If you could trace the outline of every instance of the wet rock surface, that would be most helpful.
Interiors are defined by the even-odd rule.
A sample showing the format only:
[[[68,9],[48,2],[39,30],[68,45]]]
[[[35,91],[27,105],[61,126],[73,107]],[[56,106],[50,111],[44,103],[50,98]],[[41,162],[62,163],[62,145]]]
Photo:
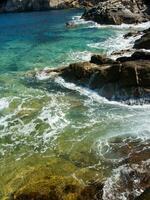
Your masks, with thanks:
[[[35,167],[35,168],[29,171],[22,171],[20,175],[18,174],[16,179],[12,180],[11,185],[15,185],[17,181],[23,177],[23,178],[20,184],[17,189],[13,190],[12,188],[11,191],[7,196],[6,199],[13,200],[89,200],[100,199],[102,198],[102,194],[103,184],[99,182],[92,182],[87,185],[85,185],[78,180],[72,177],[68,176],[58,176],[52,175],[50,170],[46,167]]]
[[[116,100],[120,98],[128,99],[135,98],[143,98],[149,99],[150,83],[150,53],[143,51],[137,51],[129,57],[119,57],[116,61],[101,55],[93,55],[90,62],[83,62],[71,64],[67,67],[60,68],[56,69],[52,69],[45,71],[46,75],[50,75],[60,76],[66,80],[66,81],[71,82],[99,91],[101,95],[109,99],[115,96]],[[36,73],[35,76],[36,78]]]
[[[150,49],[150,29],[149,29],[145,31],[143,36],[138,40],[135,41],[135,43],[134,48],[137,49]]]

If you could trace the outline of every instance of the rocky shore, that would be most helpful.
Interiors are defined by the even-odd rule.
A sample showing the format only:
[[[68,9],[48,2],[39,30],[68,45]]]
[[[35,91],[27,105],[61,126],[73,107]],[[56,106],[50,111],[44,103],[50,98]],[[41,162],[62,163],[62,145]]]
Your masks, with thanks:
[[[26,84],[32,85],[38,82],[46,82],[47,87],[48,85],[57,78],[62,78],[67,82],[74,83],[77,85],[85,87],[95,91],[102,96],[110,100],[123,101],[129,103],[131,99],[136,101],[133,103],[150,103],[150,28],[141,33],[142,35],[140,39],[136,40],[133,48],[134,52],[131,56],[120,56],[116,59],[101,55],[92,55],[92,56],[89,62],[81,62],[68,65],[70,66],[53,69],[48,69],[36,72],[30,72],[26,75],[25,80]],[[29,170],[21,171],[15,178],[11,180],[5,195],[7,200],[92,200],[103,200],[112,199],[109,192],[107,185],[112,184],[112,181],[115,176],[115,172],[109,180],[89,180],[89,183],[85,184],[78,181],[75,177],[55,175],[50,172],[49,166],[35,167]],[[114,194],[115,200],[117,200],[117,194],[129,191],[128,200],[148,200],[150,197],[150,187],[149,164],[148,160],[149,158],[148,144],[141,144],[141,141],[132,142],[129,137],[127,139],[126,146],[122,146],[119,150],[115,149],[113,154],[117,153],[123,157],[122,155],[127,154],[126,159],[123,160],[116,166],[119,171],[117,175],[116,182],[111,188]],[[133,23],[144,22],[149,20],[149,12],[148,1],[119,1],[121,4],[116,1],[104,2],[93,8],[87,11],[83,15],[83,19],[92,20],[102,24],[110,24]],[[42,8],[39,3],[32,1],[36,4],[24,4],[23,8],[21,4],[18,8],[18,1],[9,1],[3,8],[5,12],[17,11],[34,10],[49,9],[49,6],[55,8],[65,8],[63,6],[68,4],[56,4],[56,2],[50,6],[49,1],[40,1]],[[39,76],[44,74],[46,78],[44,81],[39,79]],[[14,188],[12,186],[17,185],[17,189],[10,191],[10,187]],[[121,143],[120,138],[116,138],[115,143]],[[129,33],[124,37],[132,37],[133,33]],[[138,190],[138,194],[134,192]],[[21,180],[18,185],[18,180]]]
[[[150,3],[148,1],[140,0],[131,1],[129,0],[106,0],[108,1],[100,2],[99,4],[92,8],[85,11],[82,17],[83,18],[86,20],[92,20],[100,24],[114,24],[119,25],[123,23],[130,24],[135,23],[139,23],[147,21],[150,19],[149,12]]]
[[[72,82],[78,85],[84,86],[96,91],[102,96],[110,100],[125,101],[130,104],[130,100],[135,100],[142,103],[150,102],[150,52],[148,51],[150,48],[149,44],[150,36],[149,28],[148,30],[144,31],[142,37],[135,41],[134,49],[134,53],[130,56],[126,57],[127,56],[122,56],[114,60],[110,58],[100,55],[92,55],[90,62],[83,62],[71,64],[69,66],[55,69],[51,69],[39,72],[37,73],[44,73],[48,77],[55,77],[59,76],[68,82]],[[34,74],[34,78],[35,80],[38,74]],[[133,35],[129,33],[128,35]]]

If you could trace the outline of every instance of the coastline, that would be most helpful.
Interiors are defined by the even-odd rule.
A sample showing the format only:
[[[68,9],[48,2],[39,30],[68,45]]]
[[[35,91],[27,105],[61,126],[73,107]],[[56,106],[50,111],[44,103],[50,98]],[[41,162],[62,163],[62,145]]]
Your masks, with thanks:
[[[83,147],[83,152],[78,152],[77,156],[73,154],[71,158],[69,156],[68,153],[65,154],[61,149],[55,149],[55,146],[53,147],[57,156],[55,158],[53,154],[50,158],[48,152],[44,159],[46,164],[42,165],[43,157],[40,156],[37,150],[37,155],[27,161],[18,160],[24,168],[17,168],[18,172],[14,178],[11,174],[8,176],[8,183],[5,189],[4,198],[9,200],[94,200],[96,196],[97,199],[109,200],[116,200],[116,195],[118,195],[118,198],[126,199],[142,199],[144,198],[141,196],[146,193],[146,198],[149,196],[149,150],[148,151],[149,143],[148,143],[147,132],[145,138],[143,140],[138,136],[127,134],[122,142],[121,136],[116,134],[114,138],[113,137],[114,135],[106,139],[102,139],[95,143],[99,151],[98,152],[104,159],[108,167],[97,176],[97,170],[94,165],[102,166],[103,169],[103,160],[101,164],[97,156],[92,148],[90,149],[91,152],[86,152]],[[23,84],[33,89],[39,88],[47,93],[50,91],[52,86],[52,92],[56,83],[56,91],[68,91],[69,94],[75,93],[77,95],[79,93],[84,100],[84,95],[90,99],[84,101],[83,100],[80,102],[73,102],[74,96],[68,104],[68,109],[70,104],[73,102],[73,106],[84,110],[87,103],[88,106],[96,103],[106,102],[107,105],[103,105],[100,109],[103,109],[103,106],[110,106],[110,110],[117,109],[117,106],[119,110],[121,106],[123,109],[132,110],[134,108],[141,110],[149,108],[150,95],[150,88],[146,88],[149,87],[149,79],[150,69],[150,53],[149,50],[139,49],[139,50],[134,49],[132,53],[131,49],[137,40],[140,40],[147,33],[139,32],[139,35],[134,36],[135,33],[127,39],[127,46],[125,45],[126,48],[113,53],[118,55],[112,55],[113,52],[110,52],[107,56],[99,54],[93,54],[90,61],[70,64],[68,67],[54,68],[47,68],[43,70],[30,71],[25,74],[25,79],[22,79]],[[126,84],[129,84],[127,90],[133,87],[134,91],[137,91],[135,95],[130,95],[130,92],[133,94],[133,91],[129,91],[130,100],[126,102],[126,99],[119,99],[120,95],[115,99],[116,88],[118,93],[118,81],[120,87],[120,82],[124,79],[123,85],[123,90],[126,89]],[[57,111],[61,120],[56,123],[57,126],[58,127],[56,135],[59,134],[59,131],[68,125],[70,122],[66,122],[64,118],[63,110],[67,110],[67,107]],[[52,131],[57,128],[55,127],[55,120],[57,122],[57,115],[54,121],[44,116],[56,116],[43,109],[43,114],[41,114],[38,120],[48,121],[49,120],[52,128]],[[111,160],[110,156],[107,157],[107,151],[112,149],[112,155],[118,155],[119,159]],[[60,102],[57,102],[57,98],[51,101],[55,104],[50,109],[55,110]],[[86,173],[89,174],[89,182],[83,181],[80,177],[84,177]],[[62,144],[62,147],[71,142],[72,137],[66,140],[66,144]],[[8,103],[2,101],[2,105],[7,109]],[[86,153],[91,153],[91,157],[86,160]],[[37,160],[40,159],[40,164],[35,165],[37,156]],[[51,102],[44,100],[47,107]],[[122,115],[122,121],[129,117],[128,115],[124,118]],[[23,117],[28,116],[28,113],[23,113]],[[80,108],[82,101],[84,102],[83,108]],[[67,97],[60,101],[68,101]],[[78,136],[77,138],[78,140],[85,140]],[[133,30],[132,28],[128,30],[126,34]],[[37,103],[37,106],[44,106],[40,103]],[[79,162],[76,161],[76,157],[79,156]],[[48,132],[46,132],[45,139],[47,139]],[[101,85],[103,90],[104,94],[101,93]],[[31,168],[30,165],[32,159],[33,164]],[[109,141],[110,149],[107,150]],[[86,132],[87,127],[82,129]],[[89,117],[92,111],[89,110]],[[121,39],[123,39],[123,33],[122,32]],[[55,133],[53,137],[55,142]],[[90,172],[91,167],[94,170]],[[15,190],[13,190],[13,187],[16,186]],[[115,86],[111,84],[115,82]],[[124,93],[128,95],[128,91]],[[92,108],[96,112],[97,109]],[[134,101],[134,96],[137,101]],[[103,154],[106,154],[105,159]],[[69,173],[72,172],[71,177]],[[142,100],[138,99],[139,96]],[[93,129],[94,125],[90,128]],[[126,40],[123,40],[123,44]],[[107,43],[104,43],[104,47]],[[79,128],[81,126],[79,122]],[[68,131],[70,135],[71,131]],[[61,166],[59,170],[59,164]],[[118,28],[123,28],[119,26]],[[71,152],[71,147],[69,147]],[[134,177],[129,179],[129,177]],[[123,45],[118,43],[121,46]],[[112,173],[109,172],[112,170]],[[78,175],[78,178],[75,176]]]

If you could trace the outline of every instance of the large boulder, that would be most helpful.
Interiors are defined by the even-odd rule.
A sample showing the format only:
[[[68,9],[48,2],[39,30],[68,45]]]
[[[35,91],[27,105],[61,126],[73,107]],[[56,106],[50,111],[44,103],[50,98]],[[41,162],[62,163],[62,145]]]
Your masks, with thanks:
[[[112,83],[116,82],[119,78],[119,72],[120,66],[119,64],[111,65],[102,64],[104,65],[97,65],[92,63],[86,62],[82,62],[84,63],[78,63],[70,64],[69,67],[65,68],[61,71],[61,75],[65,80],[78,83],[82,85],[87,85],[92,88],[94,89],[99,88],[108,83]]]
[[[119,25],[123,23],[131,24],[134,23],[139,23],[143,22],[148,21],[149,17],[145,12],[146,6],[142,0],[137,0],[133,1],[127,0],[122,1],[116,0],[109,0],[105,2],[100,2],[97,6],[92,8],[93,9],[86,10],[82,17],[87,20],[92,20],[98,23],[103,24],[115,24]]]

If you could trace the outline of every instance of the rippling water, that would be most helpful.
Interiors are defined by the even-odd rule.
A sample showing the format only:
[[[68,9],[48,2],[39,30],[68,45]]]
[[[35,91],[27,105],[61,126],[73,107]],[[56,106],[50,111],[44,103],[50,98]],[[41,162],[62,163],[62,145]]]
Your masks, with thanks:
[[[123,47],[127,47],[132,45],[132,40],[124,41],[122,36],[130,27],[126,26],[118,27],[111,26],[107,27],[103,26],[99,26],[91,22],[85,22],[79,19],[82,11],[78,10],[63,10],[58,11],[12,14],[4,14],[0,15],[0,116],[0,198],[3,198],[8,192],[16,189],[19,183],[13,184],[12,180],[17,177],[17,174],[24,169],[29,170],[36,166],[48,165],[53,174],[60,175],[67,175],[72,176],[85,183],[91,180],[106,180],[104,196],[104,200],[113,199],[117,198],[107,195],[114,190],[113,184],[117,184],[119,174],[122,169],[127,170],[125,161],[133,153],[142,153],[145,149],[149,149],[150,120],[150,105],[136,106],[129,106],[115,102],[111,102],[89,90],[66,82],[60,78],[56,78],[52,86],[47,88],[44,84],[38,85],[27,85],[22,78],[27,70],[41,69],[47,67],[55,67],[65,65],[71,62],[89,60],[92,53],[110,53]],[[77,26],[72,29],[65,28],[65,22],[73,20]],[[118,199],[128,199],[128,194],[123,191],[118,195]],[[138,185],[135,185],[135,191],[140,194],[140,189]],[[143,157],[143,162],[148,162],[147,157]],[[144,28],[140,25],[134,29]],[[128,163],[132,162],[132,158]]]

